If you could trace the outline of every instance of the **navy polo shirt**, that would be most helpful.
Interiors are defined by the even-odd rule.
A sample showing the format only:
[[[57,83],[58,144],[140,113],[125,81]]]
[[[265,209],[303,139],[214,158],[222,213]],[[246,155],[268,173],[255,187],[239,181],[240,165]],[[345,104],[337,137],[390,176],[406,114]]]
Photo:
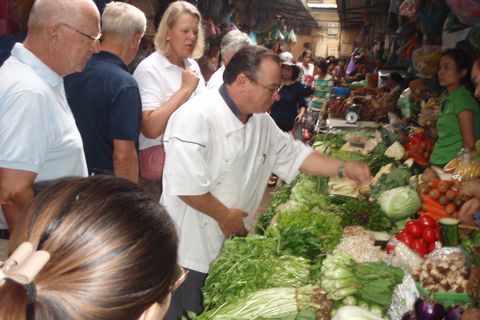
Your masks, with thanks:
[[[100,173],[113,171],[113,139],[138,142],[138,137],[142,114],[141,100],[137,82],[129,72],[126,64],[116,55],[106,51],[102,51],[93,55],[82,72],[69,75],[64,78],[65,88],[68,102],[74,115],[75,120],[83,140],[89,175],[93,172]]]

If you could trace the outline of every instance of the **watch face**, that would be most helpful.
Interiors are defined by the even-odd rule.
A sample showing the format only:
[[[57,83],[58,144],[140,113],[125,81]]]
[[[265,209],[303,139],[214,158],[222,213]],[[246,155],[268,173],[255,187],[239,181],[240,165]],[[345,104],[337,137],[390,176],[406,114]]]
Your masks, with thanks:
[[[347,113],[346,118],[346,122],[352,124],[357,122],[359,117],[357,112],[353,111],[351,111]]]

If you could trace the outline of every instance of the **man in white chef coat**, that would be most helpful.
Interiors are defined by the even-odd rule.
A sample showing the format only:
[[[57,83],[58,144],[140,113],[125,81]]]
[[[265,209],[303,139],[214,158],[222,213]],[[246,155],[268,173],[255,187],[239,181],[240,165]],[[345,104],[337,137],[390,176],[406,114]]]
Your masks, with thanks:
[[[369,181],[371,175],[367,165],[358,163],[340,161],[317,153],[278,128],[268,113],[273,102],[280,99],[279,91],[282,85],[281,60],[276,54],[261,46],[249,46],[237,51],[224,71],[224,83],[218,90],[211,90],[188,101],[173,114],[168,123],[164,137],[166,156],[161,203],[175,220],[180,235],[179,262],[181,266],[190,270],[188,280],[174,293],[166,319],[180,319],[189,310],[198,314],[202,313],[202,298],[200,290],[208,273],[211,262],[220,255],[225,239],[232,235],[245,235],[247,225],[259,206],[271,172],[289,183],[300,170],[318,176],[344,176],[359,182]]]

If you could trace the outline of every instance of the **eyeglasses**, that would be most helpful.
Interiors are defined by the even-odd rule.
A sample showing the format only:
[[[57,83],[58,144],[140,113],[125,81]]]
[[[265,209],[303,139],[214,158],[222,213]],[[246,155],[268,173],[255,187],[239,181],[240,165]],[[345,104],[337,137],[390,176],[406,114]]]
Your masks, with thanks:
[[[178,266],[177,271],[175,277],[176,280],[170,285],[170,292],[173,292],[178,289],[178,288],[186,279],[189,272],[189,270],[179,267]]]
[[[246,77],[256,84],[259,85],[267,90],[272,94],[270,95],[274,95],[276,92],[279,93],[283,86],[283,82],[276,88],[275,89],[271,89],[259,83],[255,80],[249,76],[247,75],[245,75]]]
[[[101,38],[101,33],[96,37],[91,36],[80,31],[65,23],[61,23],[61,21],[59,24],[67,27],[84,36],[92,40],[91,44],[89,46],[90,49],[95,43],[97,41]]]

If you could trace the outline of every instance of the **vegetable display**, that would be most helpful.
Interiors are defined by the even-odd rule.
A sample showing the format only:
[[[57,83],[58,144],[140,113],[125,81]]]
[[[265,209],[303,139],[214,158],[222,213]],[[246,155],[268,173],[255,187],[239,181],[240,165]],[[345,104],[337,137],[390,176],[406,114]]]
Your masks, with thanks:
[[[327,292],[327,298],[338,301],[343,300],[347,302],[336,303],[336,307],[345,304],[357,305],[368,308],[368,310],[381,317],[383,312],[390,302],[396,285],[402,283],[404,274],[402,269],[395,267],[389,266],[383,261],[358,263],[347,253],[336,249],[332,254],[329,254],[322,264],[322,286]]]
[[[262,290],[248,294],[243,298],[223,304],[219,307],[203,313],[194,319],[199,320],[234,320],[267,319],[284,319],[289,316],[295,316],[301,313],[302,319],[317,320],[330,319],[322,314],[323,310],[328,310],[333,307],[333,303],[325,298],[325,295],[321,289],[309,286],[295,288],[277,288]]]
[[[347,146],[346,133],[321,133],[312,139],[314,150],[347,161],[360,161],[368,164],[374,176],[370,183],[360,186],[344,178],[321,178],[301,173],[289,184],[282,185],[275,194],[267,213],[259,216],[254,235],[225,241],[223,252],[212,264],[202,291],[205,311],[200,315],[188,314],[193,319],[268,319],[289,320],[338,319],[399,319],[405,311],[410,310],[402,319],[421,320],[443,319],[443,314],[450,320],[462,314],[463,308],[450,307],[446,310],[428,297],[419,298],[411,311],[418,293],[425,294],[425,290],[444,294],[480,296],[480,269],[474,269],[471,276],[468,268],[457,261],[437,261],[435,257],[444,250],[456,249],[442,244],[455,246],[459,236],[456,215],[462,203],[452,176],[438,168],[422,168],[412,152],[424,153],[434,146],[424,140],[423,134],[400,134],[388,126],[378,128],[375,138],[368,140],[364,148]],[[460,243],[474,263],[480,262],[480,231]],[[398,161],[405,141],[419,146],[409,150],[408,158],[403,164]],[[408,304],[397,305],[408,300]]]
[[[408,217],[414,214],[418,211],[421,206],[421,202],[420,199],[415,191],[409,187],[400,187],[389,190],[383,192],[378,199],[381,209],[385,212],[388,217],[394,220],[400,220],[404,218]]]
[[[442,240],[440,232],[434,219],[425,215],[416,220],[408,220],[405,225],[404,229],[398,232],[395,236],[398,240],[404,243],[419,254],[422,257],[436,249],[442,247]]]

